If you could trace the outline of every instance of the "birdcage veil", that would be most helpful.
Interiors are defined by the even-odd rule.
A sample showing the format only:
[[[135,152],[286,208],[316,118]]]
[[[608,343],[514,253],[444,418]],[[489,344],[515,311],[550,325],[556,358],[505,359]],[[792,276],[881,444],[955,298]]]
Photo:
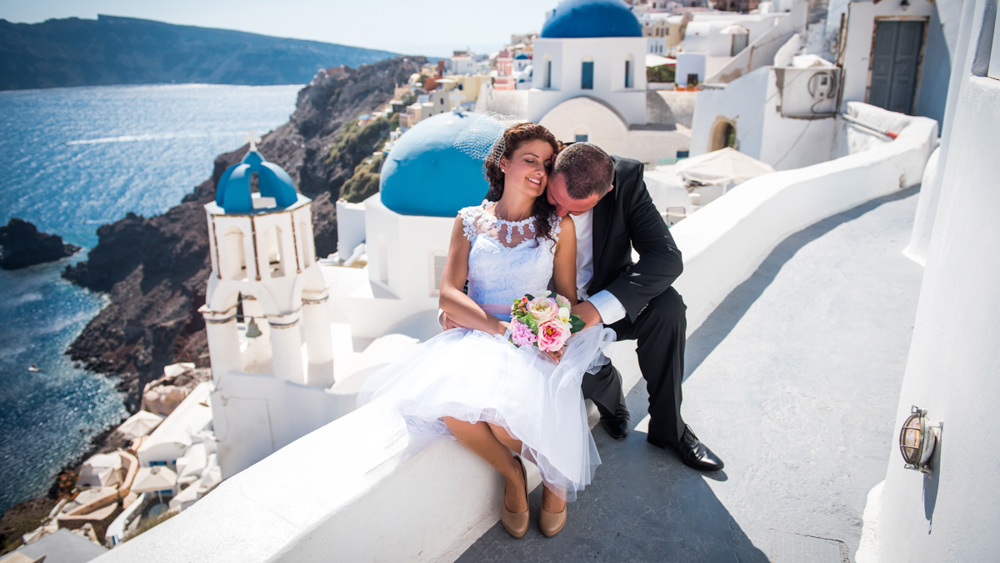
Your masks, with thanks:
[[[504,133],[510,126],[525,120],[520,117],[493,112],[473,114],[481,117],[468,127],[457,138],[454,145],[460,151],[477,160],[484,161],[491,156],[498,160],[505,152]]]

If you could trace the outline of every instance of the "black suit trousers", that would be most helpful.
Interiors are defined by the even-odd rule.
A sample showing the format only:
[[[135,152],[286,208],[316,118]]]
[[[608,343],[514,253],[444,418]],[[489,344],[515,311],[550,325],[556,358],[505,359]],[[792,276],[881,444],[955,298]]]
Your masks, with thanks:
[[[686,307],[679,293],[672,287],[650,301],[633,322],[627,317],[609,326],[617,333],[617,340],[637,340],[637,353],[640,370],[647,385],[650,419],[649,434],[654,440],[675,442],[680,440],[685,428],[680,409],[682,398],[681,386],[683,381],[686,322]],[[584,375],[582,386],[584,397],[594,401],[603,415],[624,412],[626,408],[621,376],[615,367],[609,363],[596,373]]]

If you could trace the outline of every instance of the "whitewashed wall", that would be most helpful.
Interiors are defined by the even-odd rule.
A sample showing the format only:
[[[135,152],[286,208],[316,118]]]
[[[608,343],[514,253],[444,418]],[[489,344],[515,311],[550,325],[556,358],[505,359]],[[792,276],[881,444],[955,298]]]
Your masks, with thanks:
[[[762,137],[768,112],[767,101],[769,95],[774,95],[774,84],[770,77],[770,67],[759,69],[722,87],[704,88],[698,93],[692,123],[691,156],[696,156],[708,152],[712,126],[720,119],[727,119],[735,123],[740,152],[759,159],[762,148]]]
[[[159,561],[326,561],[334,554],[339,560],[425,561],[454,559],[496,521],[502,486],[495,472],[455,442],[444,442],[424,450],[400,467],[396,428],[375,404],[359,409],[293,443],[227,481],[187,511],[101,557],[101,563],[155,559]],[[790,234],[814,222],[867,200],[899,189],[900,177],[919,177],[932,141],[935,122],[915,117],[896,143],[801,170],[774,174],[743,184],[741,188],[682,222],[672,230],[685,255],[685,273],[677,282],[688,306],[688,333],[695,331],[715,305],[750,274],[776,245]],[[611,355],[616,364],[629,365],[628,390],[638,379],[634,353],[627,346],[613,348]],[[537,473],[533,472],[531,485],[537,484]]]
[[[220,468],[225,479],[235,475],[305,435],[355,409],[354,394],[299,384],[277,378],[270,374],[229,372],[217,375],[216,387],[211,401]]]
[[[366,200],[366,245],[368,256],[369,283],[356,286],[350,297],[350,324],[355,337],[375,338],[397,323],[417,312],[437,308],[439,297],[435,284],[435,257],[445,258],[456,218],[400,215],[385,207],[381,201],[381,194],[377,193]]]
[[[684,51],[704,53],[709,56],[726,57],[732,56],[732,35],[719,33],[721,29],[731,25],[738,25],[748,29],[748,45],[774,26],[776,21],[786,17],[786,14],[769,14],[765,15],[728,13],[720,14],[694,12],[692,21],[687,24],[683,43]]]
[[[628,157],[647,163],[655,162],[659,159],[674,158],[678,150],[686,149],[690,142],[690,132],[686,127],[678,126],[674,131],[646,130],[630,130],[620,116],[607,106],[589,97],[577,97],[561,103],[546,114],[540,123],[547,128],[561,141],[574,141],[578,131],[588,135],[588,141],[601,147],[610,154]]]
[[[865,102],[867,98],[871,51],[873,47],[876,18],[890,17],[914,19],[925,18],[929,20],[935,5],[927,0],[912,0],[907,8],[901,7],[899,2],[851,2],[848,6],[846,45],[843,57],[843,70],[842,108],[849,102],[856,101]]]
[[[699,91],[692,128],[691,155],[703,154],[709,151],[712,127],[720,119],[727,119],[735,123],[739,151],[769,164],[780,170],[791,170],[823,162],[848,152],[837,152],[837,122],[833,117],[813,119],[782,117],[779,108],[783,98],[777,87],[775,72],[772,67],[762,67],[721,87],[706,87]]]
[[[707,56],[703,53],[681,52],[676,56],[675,79],[676,84],[680,86],[688,86],[688,75],[697,75],[699,83],[704,82],[707,75]]]
[[[773,64],[776,55],[792,36],[805,31],[808,12],[809,2],[797,2],[791,12],[787,14],[775,14],[782,18],[775,20],[775,25],[758,36],[751,36],[749,46],[732,58],[724,65],[710,69],[706,80],[710,82],[728,83],[761,67]]]
[[[622,114],[629,124],[645,124],[645,114],[646,73],[645,68],[646,38],[626,38],[536,39],[533,46],[534,67],[533,86],[529,94],[527,119],[538,124],[547,112],[561,103],[576,96],[587,95],[604,100]],[[594,62],[594,88],[590,90],[581,90],[581,64],[585,57],[591,57]],[[625,89],[625,61],[628,56],[632,57],[634,87]],[[552,78],[551,89],[544,89],[545,65],[546,56],[552,57]]]
[[[363,203],[349,203],[343,200],[336,201],[338,241],[337,251],[340,259],[345,260],[351,256],[355,248],[365,240],[365,208]]]
[[[874,526],[875,540],[866,552],[858,552],[858,561],[996,561],[1000,555],[1000,455],[994,445],[1000,432],[1000,419],[996,415],[996,401],[1000,394],[1000,357],[995,350],[1000,339],[1000,258],[1000,198],[996,170],[996,132],[1000,125],[1000,80],[984,76],[992,39],[993,56],[1000,54],[1000,37],[993,36],[997,4],[984,0],[966,1],[948,101],[948,115],[940,156],[942,183],[905,375],[901,389],[895,428],[899,429],[913,404],[927,410],[930,420],[944,422],[940,443],[932,460],[933,473],[927,476],[904,468],[898,448],[891,448],[882,496],[873,495],[881,514]],[[978,38],[985,38],[977,55]]]

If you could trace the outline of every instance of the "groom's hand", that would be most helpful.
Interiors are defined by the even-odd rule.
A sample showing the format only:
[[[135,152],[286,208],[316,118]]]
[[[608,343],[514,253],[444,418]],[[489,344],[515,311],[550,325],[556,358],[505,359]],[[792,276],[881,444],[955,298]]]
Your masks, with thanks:
[[[586,324],[585,328],[589,328],[603,321],[600,314],[594,305],[588,301],[584,301],[571,307],[571,312],[578,315]]]

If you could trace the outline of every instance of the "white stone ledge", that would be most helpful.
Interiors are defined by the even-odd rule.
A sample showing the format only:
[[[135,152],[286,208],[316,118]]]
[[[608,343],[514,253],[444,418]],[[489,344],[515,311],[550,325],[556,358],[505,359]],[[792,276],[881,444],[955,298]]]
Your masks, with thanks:
[[[497,521],[502,482],[486,464],[454,442],[438,442],[397,468],[399,451],[375,404],[353,412],[305,436],[226,481],[189,510],[99,558],[102,563],[144,561],[343,561],[452,560]],[[806,168],[772,174],[744,184],[672,229],[685,257],[685,274],[676,282],[688,305],[689,333],[789,235],[824,218],[917,182],[936,137],[936,121],[890,114],[906,123],[898,139],[870,150]],[[624,375],[628,390],[640,379],[630,343],[618,343],[610,354]],[[877,116],[881,110],[866,105],[859,110]],[[537,472],[532,472],[532,485],[538,484]]]

